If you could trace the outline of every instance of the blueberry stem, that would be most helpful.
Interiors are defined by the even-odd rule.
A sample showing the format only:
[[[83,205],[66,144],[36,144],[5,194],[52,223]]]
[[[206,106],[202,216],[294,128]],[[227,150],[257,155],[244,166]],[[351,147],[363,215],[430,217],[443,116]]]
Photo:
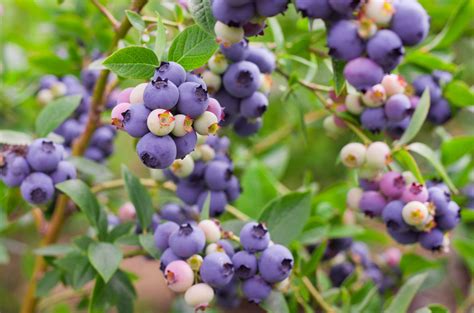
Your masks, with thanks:
[[[91,0],[92,2],[104,16],[110,23],[114,29],[116,32],[120,26],[120,25],[119,21],[115,18],[111,12],[97,0]]]
[[[325,312],[331,313],[335,313],[336,311],[327,303],[319,292],[314,286],[309,279],[305,276],[303,276],[302,279],[303,284],[304,284],[312,296],[319,305],[324,311]]]

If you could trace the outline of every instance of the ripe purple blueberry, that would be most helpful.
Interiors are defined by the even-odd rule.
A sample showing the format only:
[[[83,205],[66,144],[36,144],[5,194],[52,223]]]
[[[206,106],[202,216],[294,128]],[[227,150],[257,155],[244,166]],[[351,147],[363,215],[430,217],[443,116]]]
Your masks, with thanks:
[[[334,24],[331,28],[330,28],[327,41],[330,53],[332,57],[343,60],[348,61],[356,58],[361,56],[364,52],[365,48],[365,43],[360,37],[358,33],[358,28],[357,24],[353,21],[347,20],[342,20]]]
[[[270,294],[272,289],[270,285],[260,276],[257,275],[244,281],[242,285],[242,290],[244,295],[248,300],[250,302],[255,303],[259,303],[266,299]]]
[[[419,241],[422,247],[428,250],[435,251],[441,251],[444,245],[444,235],[442,231],[436,228],[435,228],[430,231],[421,233],[419,237]]]
[[[215,217],[220,215],[224,213],[226,205],[228,204],[228,200],[224,191],[207,191],[205,190],[200,193],[197,199],[197,206],[202,210],[209,193],[210,195],[210,202],[209,206],[210,216]]]
[[[375,217],[380,216],[386,204],[386,200],[380,192],[374,191],[365,191],[362,195],[359,205],[361,211],[366,215],[372,218]]]
[[[205,235],[203,231],[196,226],[195,226],[188,223],[180,225],[178,230],[174,231],[169,238],[169,245],[175,255],[184,258],[188,258],[195,254],[199,253],[204,249],[205,243]]]
[[[418,44],[424,40],[428,34],[430,25],[430,18],[422,6],[417,1],[398,1],[395,5],[395,12],[391,20],[390,29],[396,33],[401,39],[406,46],[413,46]]]
[[[235,275],[241,279],[248,279],[252,277],[257,274],[258,266],[257,257],[253,254],[244,250],[240,251],[233,255],[232,259],[232,263],[234,264]]]
[[[174,222],[169,221],[159,225],[158,226],[155,231],[154,235],[155,243],[156,247],[161,251],[165,251],[169,247],[169,243],[168,243],[170,235],[179,229],[179,225]]]
[[[276,244],[269,247],[263,251],[260,257],[259,262],[259,271],[262,278],[269,283],[274,283],[282,281],[288,277],[291,273],[292,269],[294,265],[294,260],[292,254],[286,247]]]
[[[188,116],[192,118],[196,118],[204,112],[206,111],[208,104],[208,95],[207,90],[197,83],[190,82],[186,82],[179,86],[179,99],[177,104],[177,108],[179,112]]]
[[[0,179],[9,187],[15,187],[20,186],[22,182],[30,173],[30,168],[25,158],[12,153],[9,153],[5,155],[0,154]]]
[[[377,108],[368,108],[363,111],[360,117],[360,120],[363,128],[373,133],[378,133],[382,131],[386,127],[387,121],[385,114],[384,108],[379,107]]]
[[[347,63],[344,69],[344,75],[348,82],[358,90],[367,90],[371,87],[381,82],[383,78],[384,74],[382,68],[377,64],[373,61],[368,58],[361,57],[354,59]]]
[[[220,50],[223,53],[226,58],[234,62],[237,62],[242,61],[247,58],[248,54],[248,41],[246,40],[241,40],[241,41],[232,45],[228,47],[221,45]]]
[[[160,66],[155,69],[155,72],[153,77],[153,81],[158,81],[158,78],[161,78],[161,80],[167,80],[171,82],[177,87],[186,81],[186,72],[183,67],[179,64],[174,62],[161,62]]]
[[[243,25],[247,22],[251,20],[255,14],[255,6],[253,3],[249,3],[238,6],[234,6],[230,5],[228,1],[224,0],[214,0],[212,4],[212,12],[215,18],[219,21],[229,26],[238,27]]]
[[[129,135],[133,137],[138,138],[145,136],[149,131],[147,124],[147,119],[150,113],[150,111],[142,104],[130,105],[129,109],[122,113],[123,118],[122,122],[124,129]]]
[[[158,169],[163,169],[169,167],[173,162],[176,158],[177,154],[177,147],[173,139],[169,136],[158,137],[150,133],[148,133],[140,139],[136,147],[137,153],[139,157],[143,164],[150,168]]]
[[[404,177],[400,173],[393,171],[384,174],[381,179],[379,184],[381,192],[386,196],[393,199],[401,196],[405,189],[406,183]]]
[[[276,66],[276,62],[275,55],[269,50],[265,48],[256,47],[248,47],[248,54],[246,60],[257,65],[261,73],[270,74],[275,70]]]
[[[207,166],[204,174],[204,178],[207,185],[211,190],[218,191],[227,189],[227,185],[232,177],[233,173],[232,168],[229,163],[222,161],[211,161]]]
[[[445,123],[452,118],[452,111],[449,103],[446,99],[442,98],[438,100],[431,103],[431,106],[428,115],[428,120],[434,124],[439,125],[441,125]]]
[[[54,171],[63,157],[63,149],[58,145],[48,139],[37,139],[29,146],[27,156],[26,154],[26,159],[31,168],[36,171],[47,173]]]
[[[226,90],[229,94],[235,97],[239,98],[243,98],[251,96],[260,87],[261,81],[260,71],[258,67],[253,63],[246,61],[242,61],[230,65],[223,78],[223,83]]]
[[[234,130],[236,134],[242,137],[247,137],[256,134],[261,128],[263,123],[261,118],[253,119],[246,119],[245,117],[241,116],[235,121],[234,126]]]
[[[261,16],[270,17],[275,16],[286,11],[289,1],[287,0],[261,0],[255,2],[257,14]]]
[[[176,148],[176,154],[175,159],[179,159],[183,158],[194,150],[196,146],[197,140],[197,135],[195,131],[192,131],[180,137],[173,137],[173,140],[175,144]]]
[[[392,31],[388,30],[380,30],[368,41],[367,48],[368,56],[374,61],[382,67],[385,72],[389,72],[396,68],[403,58],[404,54],[404,48],[402,42],[396,33]]]
[[[60,161],[57,168],[50,176],[53,181],[54,186],[55,185],[59,183],[63,182],[67,180],[74,179],[77,177],[77,172],[75,166],[71,163],[67,161]]]
[[[303,17],[307,17],[311,19],[321,18],[322,19],[326,19],[330,17],[333,12],[330,5],[328,0],[296,0],[295,5],[297,10],[302,13]]]
[[[167,79],[163,79],[159,76],[157,79],[150,82],[145,89],[143,99],[144,97],[144,104],[148,109],[152,110],[159,109],[170,110],[177,104],[179,97],[179,93],[178,89],[175,84]]]
[[[398,122],[409,116],[412,111],[410,99],[406,95],[402,94],[396,94],[389,98],[385,105],[385,114],[389,121]]]
[[[249,222],[243,226],[240,232],[240,238],[242,246],[246,251],[253,253],[265,250],[268,246],[270,242],[270,235],[267,228],[261,223],[253,222]]]
[[[36,172],[32,173],[25,178],[21,184],[20,188],[23,198],[30,203],[35,204],[44,204],[51,200],[54,194],[54,185],[52,180],[47,174]]]
[[[388,203],[383,209],[382,218],[387,228],[395,232],[404,232],[409,230],[409,226],[404,220],[402,213],[404,206],[404,202],[397,200],[395,200]]]
[[[256,92],[249,97],[242,99],[240,106],[240,111],[241,115],[247,118],[257,118],[262,116],[266,111],[268,107],[268,101],[267,97],[263,94],[259,92]]]
[[[213,287],[218,288],[223,287],[228,284],[232,280],[234,273],[234,267],[230,258],[225,253],[219,252],[215,252],[206,256],[200,268],[199,272],[202,280],[206,283]]]

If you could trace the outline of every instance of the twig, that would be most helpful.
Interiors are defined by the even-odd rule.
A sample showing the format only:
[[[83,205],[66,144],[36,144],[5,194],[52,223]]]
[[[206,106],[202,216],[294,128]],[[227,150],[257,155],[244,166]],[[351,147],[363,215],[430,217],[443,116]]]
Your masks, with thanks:
[[[312,47],[310,47],[309,50],[311,52],[322,58],[326,58],[330,55],[328,53],[320,49]]]
[[[247,221],[252,219],[247,215],[231,205],[227,205],[225,210],[238,219],[242,221]]]
[[[318,291],[313,285],[309,279],[305,276],[303,276],[302,279],[303,284],[304,284],[312,296],[322,309],[326,312],[331,313],[335,313],[336,311],[326,302],[322,296]]]
[[[176,22],[164,19],[162,19],[162,21],[163,25],[172,27],[179,28],[180,24]],[[157,18],[156,17],[146,16],[142,16],[143,21],[148,22],[155,23],[157,22]]]
[[[106,18],[110,23],[114,29],[114,31],[117,31],[120,26],[120,24],[115,18],[111,12],[97,0],[91,0],[92,2],[98,9]]]
[[[128,258],[132,258],[136,256],[145,256],[149,254],[144,250],[142,249],[138,249],[136,250],[127,251],[123,256],[125,259]]]

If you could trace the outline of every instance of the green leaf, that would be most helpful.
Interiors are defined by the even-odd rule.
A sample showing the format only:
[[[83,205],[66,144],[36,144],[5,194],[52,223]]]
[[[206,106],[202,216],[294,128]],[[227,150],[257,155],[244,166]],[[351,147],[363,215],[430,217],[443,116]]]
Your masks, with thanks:
[[[82,96],[80,95],[69,96],[63,97],[56,99],[43,108],[36,120],[36,132],[39,137],[44,137],[54,130],[59,126],[73,113],[80,103]]]
[[[290,312],[286,301],[285,298],[281,292],[273,291],[272,291],[268,298],[261,304],[261,306],[266,312],[271,313],[288,313]]]
[[[267,225],[273,241],[287,246],[290,243],[300,235],[311,212],[311,192],[297,192],[289,193],[276,199],[268,204],[258,219]]]
[[[33,140],[33,138],[28,134],[16,131],[10,130],[0,130],[0,144],[17,145],[29,145]]]
[[[174,39],[169,50],[168,59],[181,64],[187,71],[192,70],[200,67],[207,63],[207,62],[218,48],[215,38],[197,25],[189,26]]]
[[[210,209],[211,194],[212,193],[208,192],[200,214],[200,219],[202,220],[209,219]]]
[[[436,70],[441,70],[450,72],[454,72],[457,70],[457,66],[453,63],[447,62],[441,58],[433,54],[427,52],[423,52],[419,50],[406,54],[405,62],[417,65],[431,71]]]
[[[441,146],[441,157],[443,164],[449,165],[457,161],[465,155],[474,151],[474,136],[458,136],[443,142]]]
[[[457,107],[468,107],[474,105],[474,93],[470,87],[463,81],[458,80],[454,80],[447,84],[444,89],[443,94],[450,104]]]
[[[405,169],[409,170],[415,177],[419,183],[424,184],[424,180],[425,181],[423,177],[416,161],[410,153],[404,149],[400,149],[393,153],[393,156],[401,166]]]
[[[343,72],[345,66],[345,62],[340,60],[332,59],[333,75],[334,89],[337,96],[341,94],[344,89],[345,85],[345,80]]]
[[[125,186],[130,199],[134,206],[137,214],[138,220],[142,228],[145,230],[149,227],[152,221],[153,209],[152,201],[150,196],[147,190],[141,183],[139,179],[131,173],[124,164],[122,167],[122,175],[125,182]]]
[[[284,51],[285,40],[283,32],[280,24],[279,23],[277,18],[273,17],[267,19],[269,25],[272,31],[274,41],[279,50],[280,51]]]
[[[426,307],[416,310],[415,313],[448,313],[450,312],[449,309],[448,309],[442,305],[438,304],[433,304]]]
[[[51,289],[55,287],[60,281],[61,275],[60,271],[56,270],[51,270],[44,274],[44,275],[38,283],[36,294],[37,297],[43,297],[47,295]]]
[[[8,251],[5,245],[0,241],[0,264],[8,264],[10,260],[9,252]]]
[[[114,227],[109,233],[108,237],[108,241],[113,242],[122,237],[131,234],[132,230],[136,229],[136,223],[134,222],[125,222],[127,223],[122,223]]]
[[[412,277],[403,285],[393,299],[388,307],[383,313],[403,313],[407,312],[410,304],[418,291],[427,277],[428,273],[423,273]]]
[[[408,253],[403,255],[400,264],[400,268],[402,272],[405,277],[409,277],[417,273],[423,272],[437,268],[438,268],[442,265],[440,261],[430,260],[422,256],[416,254]]]
[[[211,4],[211,0],[189,0],[188,3],[191,14],[195,22],[204,30],[210,34],[214,35],[214,26],[216,21],[212,13]]]
[[[74,251],[55,261],[55,263],[64,273],[66,283],[70,285],[75,289],[80,289],[82,287],[96,276],[96,272],[89,262],[89,260],[86,255],[81,252]]]
[[[468,268],[471,273],[471,275],[474,274],[474,243],[472,239],[473,238],[458,238],[453,241],[453,245],[458,254],[462,257]]]
[[[458,192],[456,188],[441,162],[439,162],[438,158],[435,153],[431,148],[426,145],[422,143],[413,143],[406,147],[407,149],[416,153],[427,160],[431,164],[441,177],[447,185],[454,193]]]
[[[62,183],[56,185],[56,188],[66,194],[85,214],[91,225],[97,229],[99,234],[99,238],[105,238],[107,231],[107,219],[106,214],[104,210],[102,210],[96,197],[90,190],[88,186],[84,182],[80,180],[69,180]]]
[[[268,169],[262,164],[256,161],[252,161],[247,167],[241,178],[241,184],[244,191],[235,204],[242,212],[255,219],[259,217],[265,205],[277,196],[278,192],[276,186],[277,182]],[[248,190],[252,192],[245,192]]]
[[[157,24],[155,44],[155,52],[158,58],[158,61],[161,62],[163,58],[165,50],[166,50],[166,29],[162,21],[162,19],[158,12],[157,13]]]
[[[398,146],[402,146],[410,142],[418,133],[422,127],[425,120],[428,114],[430,106],[430,98],[429,89],[427,88],[423,93],[423,94],[419,101],[410,123],[408,127],[402,136],[396,143]]]
[[[34,250],[35,255],[48,256],[58,256],[67,254],[75,250],[73,246],[64,244],[53,244],[55,245],[51,245],[40,248]]]
[[[144,249],[147,252],[153,257],[156,259],[160,259],[160,252],[156,247],[154,238],[153,234],[143,234],[139,236],[139,241],[141,245]]]
[[[141,16],[141,15],[135,12],[130,10],[126,10],[125,12],[128,20],[129,20],[130,24],[140,32],[142,32],[144,31],[146,26],[144,21]]]
[[[378,291],[378,289],[377,287],[373,287],[366,295],[362,301],[357,305],[352,308],[351,313],[363,313],[367,311],[367,308],[370,304],[373,298],[377,295]]]
[[[91,263],[105,282],[108,282],[117,270],[123,257],[121,250],[113,244],[100,242],[102,243],[98,243],[90,245],[88,251],[88,256]]]
[[[94,181],[105,181],[109,180],[114,177],[114,175],[107,166],[93,161],[83,157],[72,157],[67,159],[76,167],[76,169],[80,172],[94,179]]]
[[[92,295],[90,300],[89,303],[88,313],[101,313],[106,312],[107,305],[106,290],[106,285],[104,281],[99,277],[98,277],[95,282],[94,288],[92,292]]]
[[[117,51],[104,60],[103,65],[118,75],[125,78],[148,79],[154,74],[155,69],[159,64],[158,58],[152,50],[141,46],[132,46],[124,48]]]
[[[303,276],[307,276],[314,272],[318,266],[320,262],[321,261],[327,246],[327,241],[325,241],[319,245],[318,246],[312,254],[310,260],[306,263],[305,263],[303,267],[302,274]]]

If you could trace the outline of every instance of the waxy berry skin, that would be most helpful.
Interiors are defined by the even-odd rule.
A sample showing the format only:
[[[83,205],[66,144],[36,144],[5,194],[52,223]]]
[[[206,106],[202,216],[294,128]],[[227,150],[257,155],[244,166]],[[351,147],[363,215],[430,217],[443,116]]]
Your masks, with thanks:
[[[402,194],[404,192],[406,183],[404,178],[400,173],[393,171],[384,174],[381,179],[379,184],[381,192],[386,196],[390,198],[399,198]]]
[[[174,254],[170,248],[166,248],[168,249],[164,250],[160,257],[160,269],[164,274],[165,269],[170,263],[174,261],[181,260],[179,257]]]
[[[175,159],[179,159],[183,158],[194,150],[196,146],[197,140],[197,135],[195,131],[192,131],[180,137],[173,137],[173,140],[175,144],[176,148],[176,154]]]
[[[55,185],[64,181],[72,179],[76,179],[77,175],[77,172],[75,166],[71,163],[67,161],[62,161],[58,163],[58,167],[57,168],[50,176],[53,181],[54,186]]]
[[[229,163],[221,161],[211,161],[207,166],[204,174],[204,178],[207,185],[211,189],[217,191],[225,190],[229,182],[233,175],[232,169]]]
[[[175,121],[175,125],[172,131],[172,135],[176,137],[182,137],[189,133],[193,131],[193,120],[189,117],[183,114],[176,114],[178,115],[174,115]]]
[[[256,275],[246,280],[242,284],[242,290],[244,295],[248,300],[250,302],[255,303],[259,303],[266,299],[270,294],[272,289],[270,285],[260,276]]]
[[[207,91],[202,86],[197,83],[190,82],[186,82],[178,87],[179,91],[179,99],[177,104],[177,108],[179,112],[188,116],[194,119],[206,111],[208,104],[208,95]]]
[[[261,16],[270,17],[275,16],[286,11],[287,10],[289,1],[287,0],[263,0],[259,1],[255,1],[257,14]]]
[[[217,117],[214,113],[207,111],[194,120],[194,124],[193,124],[195,131],[199,134],[204,136],[211,135],[215,135],[217,131],[219,128],[218,122],[219,122]]]
[[[240,237],[241,243],[244,249],[249,252],[253,253],[265,250],[268,246],[270,242],[270,235],[267,229],[263,224],[255,222],[249,222],[243,226],[240,232]]]
[[[384,208],[382,214],[382,218],[388,229],[397,232],[403,232],[409,230],[409,225],[405,222],[402,214],[404,203],[398,200],[395,200],[388,203]]]
[[[263,94],[259,92],[256,92],[249,97],[241,100],[240,107],[240,111],[241,115],[247,118],[257,118],[262,116],[266,111],[268,107],[268,98]]]
[[[389,72],[396,68],[402,60],[405,53],[403,45],[398,35],[393,32],[389,30],[380,30],[368,41],[367,48],[368,55],[370,59],[374,61],[382,67],[385,72]]]
[[[113,108],[111,113],[112,125],[113,125],[117,128],[123,128],[123,113],[130,109],[130,103],[126,103],[124,102],[118,104]]]
[[[133,87],[129,87],[121,91],[117,97],[116,102],[117,100],[117,104],[124,103],[130,103],[130,95],[133,90]]]
[[[21,156],[16,155],[12,153],[7,153],[9,154],[3,155],[3,164],[0,167],[0,179],[9,187],[15,187],[20,186],[23,181],[30,173],[30,168],[25,158]],[[0,161],[2,157],[0,154]]]
[[[341,20],[332,26],[329,31],[327,40],[328,44],[329,50],[330,55],[335,58],[347,61],[354,59],[361,56],[364,52],[365,48],[365,44],[363,40],[359,37],[357,24],[353,21],[347,20]]]
[[[363,128],[373,133],[379,133],[385,128],[387,123],[387,119],[385,115],[384,108],[379,107],[377,108],[368,108],[363,111],[360,117],[360,120]]]
[[[258,268],[258,264],[257,257],[253,254],[243,250],[238,252],[234,254],[232,258],[232,262],[234,266],[235,275],[241,279],[248,279],[256,275]]]
[[[429,87],[430,99],[431,102],[435,102],[442,98],[442,91],[440,87],[439,87],[437,83],[431,75],[421,75],[417,77],[416,77],[414,81],[413,82],[413,86],[417,95],[421,96],[427,87],[428,89]]]
[[[369,145],[367,149],[366,160],[368,166],[375,169],[382,169],[391,162],[391,152],[389,147],[386,143],[382,142],[374,142]]]
[[[390,24],[390,29],[396,33],[401,39],[405,45],[410,46],[416,45],[423,41],[427,36],[430,28],[430,18],[422,6],[417,1],[398,1],[395,5],[395,11]]]
[[[436,210],[435,212],[436,216],[441,216],[445,214],[448,210],[448,206],[451,200],[451,197],[449,193],[445,191],[441,188],[435,186],[433,187],[428,188],[429,197],[429,201],[434,204]]]
[[[434,124],[439,125],[441,125],[445,123],[451,119],[452,115],[452,111],[450,105],[446,99],[442,98],[438,100],[431,103],[431,106],[428,115],[428,120]]]
[[[448,207],[444,215],[440,216],[436,218],[436,224],[439,229],[443,231],[448,231],[454,229],[460,222],[460,209],[459,205],[455,202],[454,201],[450,201],[448,205]]]
[[[354,11],[361,5],[362,1],[358,0],[329,0],[329,4],[333,10],[340,14],[344,15],[352,13]]]
[[[209,303],[213,300],[214,296],[214,292],[213,288],[206,284],[200,283],[194,285],[187,290],[184,296],[185,302],[192,307],[193,307],[197,310],[204,309],[209,306]]]
[[[203,231],[196,226],[187,223],[179,226],[179,229],[172,233],[169,238],[169,245],[173,252],[178,256],[184,258],[188,258],[195,254],[200,253],[204,248],[206,239]]]
[[[406,186],[404,191],[402,195],[402,200],[407,203],[407,202],[414,201],[424,202],[428,201],[428,197],[429,197],[428,191],[425,185],[417,184],[418,183],[413,183],[407,186]]]
[[[168,111],[161,109],[156,109],[151,112],[148,116],[147,121],[147,126],[151,133],[157,136],[163,136],[167,135],[171,133],[175,126],[175,119],[172,113]]]
[[[195,204],[197,202],[198,198],[203,191],[203,186],[199,184],[190,182],[185,180],[181,180],[177,185],[176,195],[184,202],[189,205]]]
[[[227,187],[225,191],[228,201],[231,202],[235,201],[240,195],[242,191],[242,189],[239,181],[237,177],[234,176],[233,175],[227,184]]]
[[[411,103],[409,98],[403,94],[392,95],[385,104],[385,113],[389,121],[398,122],[409,116],[412,109]]]
[[[213,287],[218,288],[223,287],[228,284],[232,280],[234,273],[234,267],[230,258],[225,253],[219,252],[215,252],[206,256],[200,268],[200,275],[202,280],[206,283]]]
[[[386,204],[386,201],[382,194],[376,191],[365,191],[362,195],[359,205],[361,211],[366,215],[372,218],[375,217],[380,216]]]
[[[225,207],[228,203],[225,191],[212,191],[214,190],[209,191],[203,190],[199,195],[196,201],[197,206],[202,210],[209,193],[210,195],[210,202],[209,206],[210,212],[210,216],[213,217],[219,216],[224,213]]]
[[[390,228],[386,228],[390,236],[397,242],[404,245],[411,244],[418,242],[419,234],[421,233],[410,230],[406,231],[396,231]]]
[[[175,143],[171,137],[169,136],[158,137],[150,133],[148,133],[140,139],[136,147],[137,153],[139,157],[143,164],[150,168],[161,169],[169,167],[173,162],[176,158],[177,154],[177,148]]]
[[[175,84],[167,79],[162,80],[159,76],[156,81],[151,81],[145,89],[144,94],[144,104],[148,109],[153,110],[158,109],[171,110],[177,103],[180,95],[178,89]]]
[[[364,12],[366,16],[377,24],[383,26],[387,25],[390,21],[392,17],[394,12],[393,8],[392,1],[388,0],[368,0],[364,7]]]
[[[170,221],[159,225],[158,226],[155,231],[154,236],[155,240],[155,244],[158,249],[163,252],[164,251],[169,247],[169,243],[168,243],[170,235],[179,229],[179,225],[174,222]]]
[[[245,98],[251,96],[260,87],[261,81],[261,77],[259,68],[253,63],[246,61],[242,61],[230,65],[223,77],[223,84],[229,94],[235,97],[240,98]]]
[[[130,104],[143,104],[144,100],[143,97],[146,86],[147,88],[147,83],[143,83],[138,85],[132,90],[132,91],[130,95]]]
[[[21,184],[20,188],[23,198],[28,202],[34,204],[45,204],[53,198],[54,192],[54,185],[52,180],[47,174],[36,172],[32,173],[25,178]]]
[[[216,41],[221,44],[225,47],[229,47],[234,44],[238,43],[243,40],[245,35],[243,27],[235,27],[229,26],[224,23],[217,21],[214,27],[214,31],[216,35]]]
[[[193,284],[194,278],[194,274],[190,266],[184,261],[180,260],[175,260],[177,261],[173,261],[166,266],[164,273],[165,278],[168,284],[168,288],[169,288],[175,292],[184,292],[190,288]]]
[[[366,154],[367,148],[363,144],[359,143],[349,143],[341,149],[340,156],[342,163],[346,166],[350,168],[361,167],[364,163],[366,158]]]
[[[225,24],[230,26],[237,27],[241,26],[252,19],[255,14],[255,7],[253,3],[250,3],[238,6],[232,6],[225,0],[214,0],[212,4],[212,12],[215,18],[219,21]]]
[[[36,139],[29,147],[26,159],[31,168],[36,171],[47,173],[54,171],[63,157],[63,148],[48,139]]]
[[[288,277],[291,273],[294,263],[293,257],[290,251],[286,247],[276,244],[269,247],[263,251],[259,259],[259,272],[262,278],[269,283],[274,283],[282,281]]]
[[[439,251],[443,248],[444,236],[443,232],[440,230],[436,228],[435,228],[428,232],[424,232],[420,234],[419,239],[420,245],[424,248],[428,250],[435,251]]]
[[[302,13],[303,17],[307,17],[311,19],[314,19],[318,18],[325,19],[330,17],[332,13],[332,10],[328,0],[296,0],[295,5],[297,10]]]
[[[206,239],[207,242],[212,243],[217,242],[221,237],[221,231],[219,225],[213,220],[203,220],[199,222],[198,227],[204,232]]]
[[[424,203],[417,201],[411,201],[406,204],[403,208],[402,212],[403,220],[408,224],[417,227],[421,227],[425,225],[430,219],[430,214],[427,207]]]
[[[340,287],[342,284],[353,272],[355,270],[354,265],[348,262],[344,262],[344,263],[339,264],[332,267],[329,274],[329,277],[334,287]]]
[[[256,134],[261,128],[263,125],[262,119],[261,118],[253,119],[246,119],[245,117],[241,116],[235,121],[234,126],[234,130],[239,136],[246,137]]]
[[[223,45],[220,46],[220,50],[225,57],[234,62],[237,62],[242,61],[246,59],[248,55],[248,42],[247,40],[243,40],[239,42],[232,45],[228,47],[226,47]]]
[[[122,113],[123,118],[122,122],[125,130],[130,136],[137,138],[144,137],[149,131],[147,125],[147,121],[150,111],[142,104],[136,104],[130,106],[128,110]]]
[[[183,207],[176,203],[167,203],[162,206],[159,212],[160,212],[160,217],[165,220],[179,224],[175,226],[177,226],[186,222],[189,218],[187,215],[187,213]],[[167,245],[167,241],[166,239],[166,243]]]
[[[179,64],[174,62],[161,62],[160,66],[155,69],[155,72],[152,80],[157,81],[159,77],[163,80],[167,79],[173,83],[177,88],[186,81],[186,72],[183,67]]]
[[[276,62],[275,55],[269,50],[265,48],[249,47],[248,50],[248,54],[246,60],[257,65],[261,73],[268,74],[272,73],[276,67]]]
[[[382,68],[377,64],[373,61],[368,58],[360,57],[355,59],[354,59],[347,63],[344,69],[344,75],[348,82],[357,89],[362,91],[367,90],[373,86],[381,82],[383,78],[384,74]]]

